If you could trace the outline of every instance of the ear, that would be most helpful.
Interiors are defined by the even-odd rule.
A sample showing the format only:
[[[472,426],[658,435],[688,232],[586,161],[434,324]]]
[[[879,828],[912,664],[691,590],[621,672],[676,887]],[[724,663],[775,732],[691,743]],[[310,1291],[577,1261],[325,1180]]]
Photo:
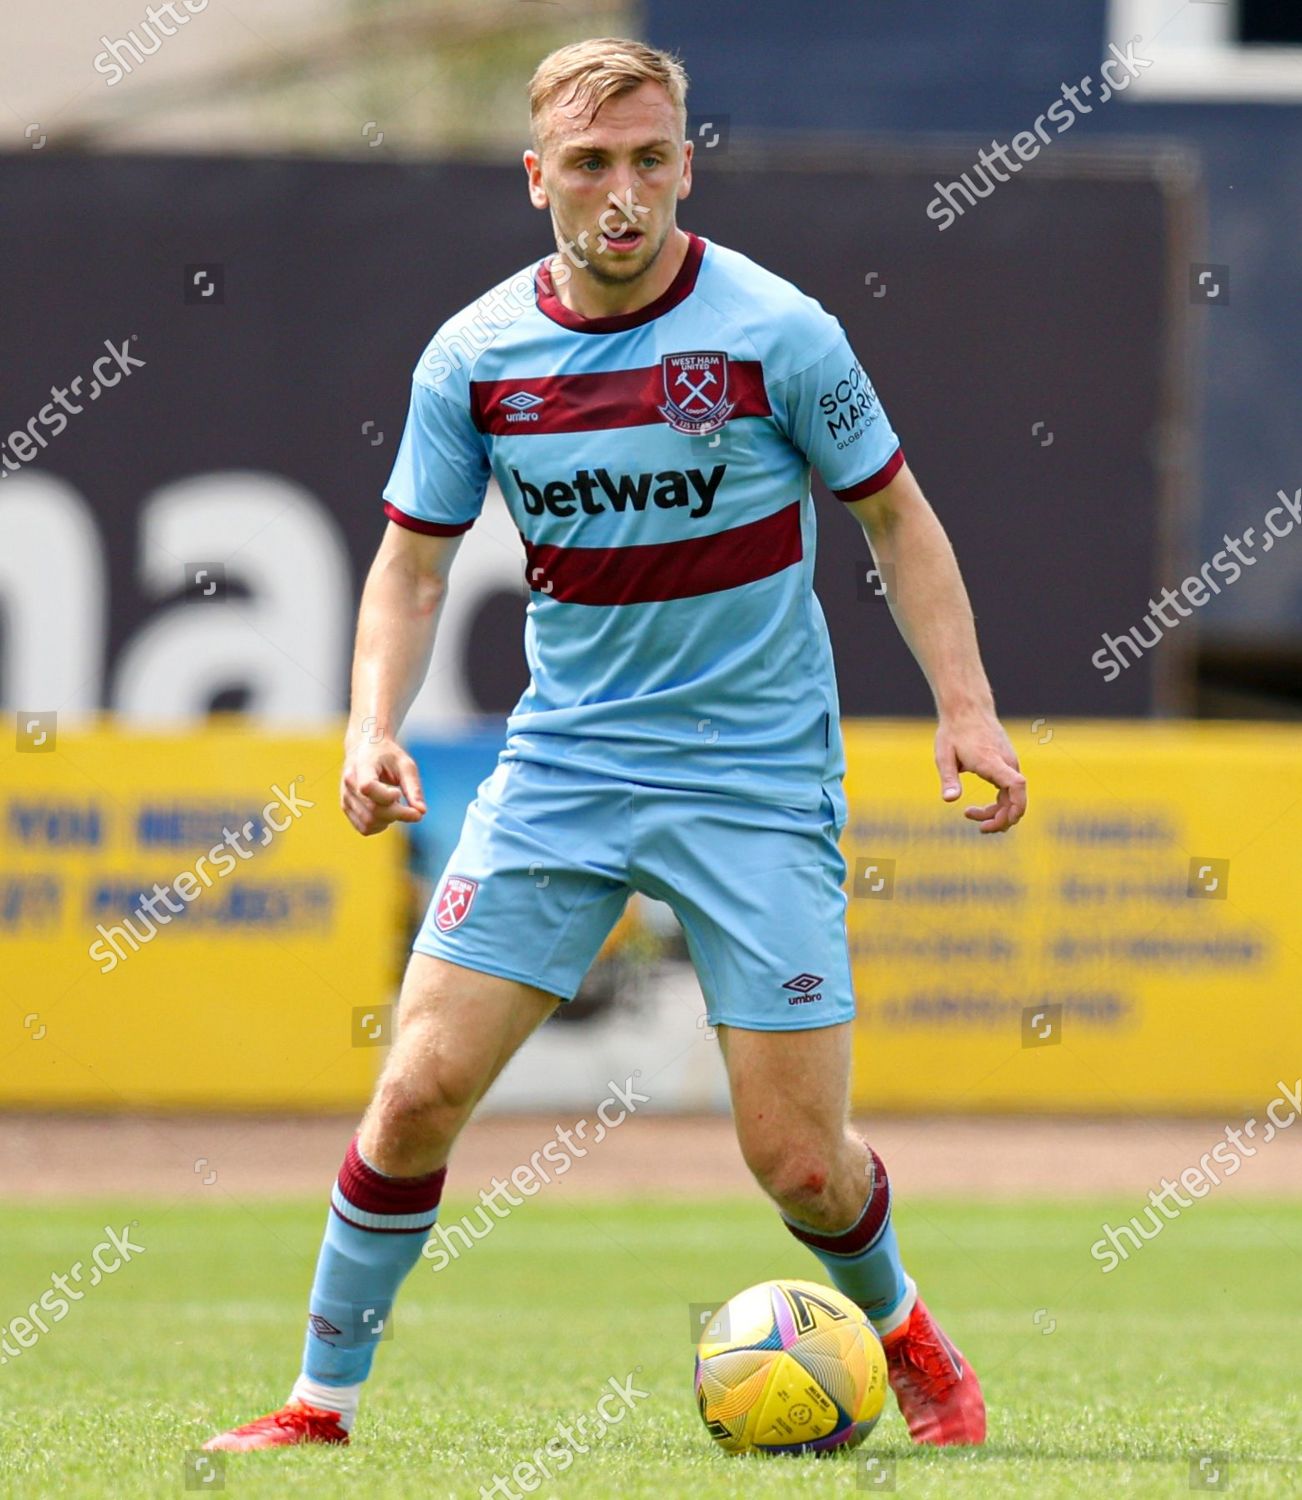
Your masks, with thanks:
[[[540,154],[532,149],[524,151],[523,162],[528,180],[528,191],[531,202],[536,209],[546,209],[549,205],[549,199],[543,183],[541,158]]]
[[[677,190],[677,198],[681,200],[686,199],[690,194],[692,187],[692,171],[694,151],[694,144],[690,139],[684,142],[683,155],[683,170]]]

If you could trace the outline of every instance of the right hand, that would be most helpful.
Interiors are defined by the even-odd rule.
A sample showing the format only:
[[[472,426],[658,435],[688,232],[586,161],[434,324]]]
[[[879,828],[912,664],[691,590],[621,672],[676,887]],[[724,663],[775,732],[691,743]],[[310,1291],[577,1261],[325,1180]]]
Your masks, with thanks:
[[[365,740],[348,745],[341,782],[341,805],[349,821],[364,837],[382,832],[395,822],[412,823],[420,821],[427,809],[415,761],[393,739],[381,739],[373,743]]]

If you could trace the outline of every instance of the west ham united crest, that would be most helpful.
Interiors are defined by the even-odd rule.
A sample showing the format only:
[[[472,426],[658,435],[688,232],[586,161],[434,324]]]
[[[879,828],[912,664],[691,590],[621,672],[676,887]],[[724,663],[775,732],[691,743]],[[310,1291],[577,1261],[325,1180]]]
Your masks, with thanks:
[[[440,931],[447,932],[461,925],[469,914],[479,882],[463,877],[449,876],[444,884],[435,909],[435,923]]]
[[[736,403],[728,400],[728,356],[719,352],[695,352],[662,356],[662,374],[666,404],[659,408],[660,413],[674,430],[691,435],[709,434],[721,428],[728,419]]]

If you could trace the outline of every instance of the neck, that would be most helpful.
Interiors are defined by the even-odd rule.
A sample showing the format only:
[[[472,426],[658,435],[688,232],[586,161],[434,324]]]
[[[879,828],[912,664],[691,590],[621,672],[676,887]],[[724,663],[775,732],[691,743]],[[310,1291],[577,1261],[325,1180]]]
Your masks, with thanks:
[[[671,232],[655,260],[642,275],[627,283],[605,281],[594,277],[589,269],[570,266],[571,274],[567,277],[556,275],[561,258],[559,254],[551,258],[551,270],[557,298],[570,311],[583,318],[599,318],[635,312],[653,302],[667,290],[683,265],[690,243],[688,235],[676,226]]]

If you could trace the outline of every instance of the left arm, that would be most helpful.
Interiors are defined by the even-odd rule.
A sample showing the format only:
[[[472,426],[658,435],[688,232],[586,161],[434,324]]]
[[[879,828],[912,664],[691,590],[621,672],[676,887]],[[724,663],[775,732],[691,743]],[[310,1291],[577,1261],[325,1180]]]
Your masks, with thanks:
[[[929,682],[939,717],[934,752],[945,802],[954,802],[961,794],[959,772],[973,772],[998,789],[995,803],[966,809],[965,816],[979,823],[982,834],[1006,831],[1022,818],[1027,806],[1026,783],[1013,748],[996,715],[993,697],[980,657],[972,611],[953,551],[940,523],[906,464],[881,491],[848,505],[865,531],[895,622]]]

